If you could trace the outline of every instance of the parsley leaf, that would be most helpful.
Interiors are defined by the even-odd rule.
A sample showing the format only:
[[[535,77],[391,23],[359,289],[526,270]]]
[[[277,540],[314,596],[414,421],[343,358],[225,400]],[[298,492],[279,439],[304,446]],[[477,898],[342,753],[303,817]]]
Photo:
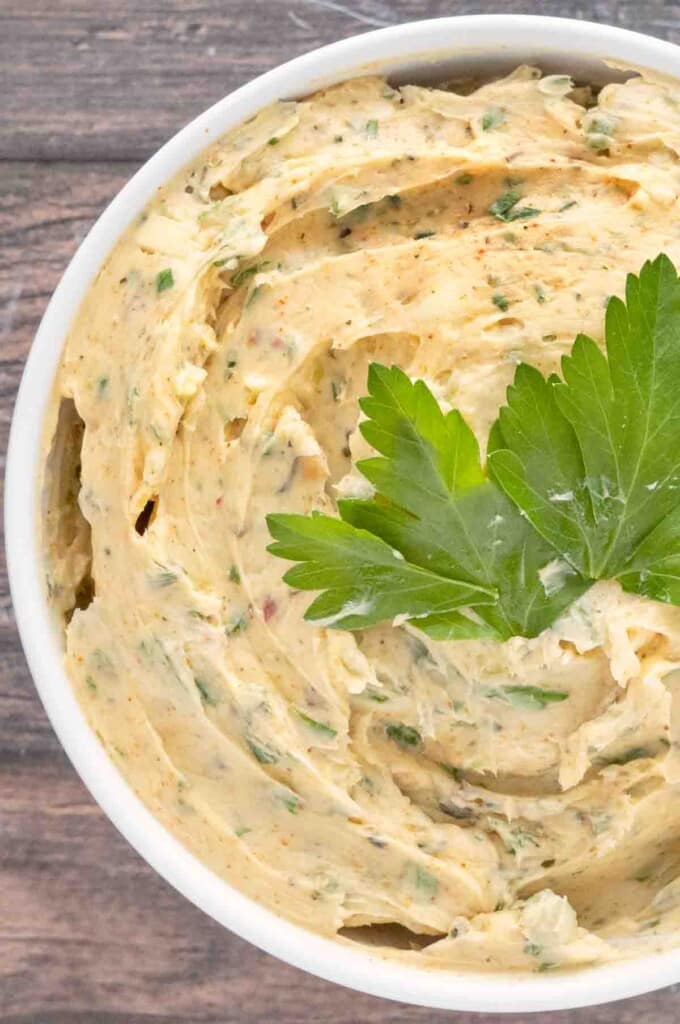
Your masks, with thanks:
[[[290,586],[302,590],[323,590],[308,609],[304,618],[324,626],[345,629],[359,629],[399,615],[416,616],[445,612],[479,601],[492,602],[494,594],[457,579],[448,579],[438,574],[408,563],[381,539],[336,518],[318,513],[309,516],[294,514],[272,514],[267,517],[268,528],[275,541],[267,550],[280,557],[300,562],[285,574],[284,579]]]
[[[563,380],[556,376],[545,380],[536,369],[520,365],[489,441],[489,464],[492,475],[536,529],[576,570],[592,579],[617,578],[626,589],[659,600],[680,603],[680,509],[677,502],[680,485],[680,282],[670,258],[662,255],[627,278],[625,300],[611,298],[607,308],[605,327],[606,355],[589,336],[580,335],[562,363]]]
[[[308,610],[307,618],[340,628],[361,628],[402,614],[435,639],[481,636],[537,635],[587,586],[570,566],[545,582],[542,576],[556,554],[482,470],[476,438],[456,409],[444,414],[424,381],[412,381],[398,368],[372,364],[369,370],[368,396],[359,402],[366,418],[360,425],[361,433],[379,454],[356,465],[377,491],[372,499],[339,501],[341,521],[327,516],[269,515],[269,529],[277,542],[268,549],[276,555],[303,562],[286,573],[285,580],[301,589],[325,589]]]

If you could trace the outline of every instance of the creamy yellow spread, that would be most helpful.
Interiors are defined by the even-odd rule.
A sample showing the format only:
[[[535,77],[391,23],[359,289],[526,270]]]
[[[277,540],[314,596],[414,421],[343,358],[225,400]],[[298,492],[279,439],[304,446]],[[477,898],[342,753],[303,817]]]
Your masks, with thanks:
[[[267,512],[334,510],[337,497],[362,493],[354,461],[367,452],[356,426],[370,360],[393,364],[427,381],[444,407],[460,408],[483,444],[519,360],[552,372],[579,330],[601,340],[606,297],[622,291],[625,275],[663,251],[680,265],[680,93],[676,82],[638,76],[594,94],[564,78],[523,67],[467,95],[364,78],[269,108],[220,140],[159,193],[117,244],[90,289],[68,339],[58,382],[59,411],[52,418],[43,498],[49,593],[64,628],[68,673],[88,719],[126,779],[156,816],[210,868],[279,915],[344,942],[372,942],[382,954],[440,968],[551,970],[650,951],[677,940],[680,922],[680,609],[624,594],[615,583],[598,583],[552,628],[534,640],[437,642],[399,622],[352,633],[320,628],[302,619],[311,597],[282,583],[285,564],[268,553]],[[569,698],[546,706],[517,706],[497,698],[506,684],[556,688]],[[489,210],[510,189],[533,214],[501,220]]]

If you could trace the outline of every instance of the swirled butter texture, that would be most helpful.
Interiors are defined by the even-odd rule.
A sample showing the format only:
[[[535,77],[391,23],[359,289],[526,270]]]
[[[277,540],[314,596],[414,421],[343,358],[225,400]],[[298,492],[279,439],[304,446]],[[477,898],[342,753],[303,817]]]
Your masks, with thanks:
[[[554,970],[627,956],[676,942],[680,931],[680,610],[624,594],[615,583],[597,583],[555,626],[534,640],[434,642],[399,622],[353,634],[321,628],[302,619],[310,597],[282,584],[283,564],[268,553],[267,512],[333,510],[336,499],[366,487],[352,464],[368,450],[356,427],[369,362],[375,359],[427,380],[442,404],[459,408],[483,442],[519,360],[554,371],[579,330],[601,340],[606,297],[622,291],[625,275],[663,251],[680,265],[680,92],[673,82],[637,76],[594,94],[562,77],[523,67],[468,94],[358,78],[298,102],[277,103],[223,138],[159,192],[119,241],[88,292],[65,348],[46,453],[44,534],[49,594],[64,629],[67,670],[88,719],[129,783],[162,822],[213,870],[274,911],[313,930],[434,968]]]

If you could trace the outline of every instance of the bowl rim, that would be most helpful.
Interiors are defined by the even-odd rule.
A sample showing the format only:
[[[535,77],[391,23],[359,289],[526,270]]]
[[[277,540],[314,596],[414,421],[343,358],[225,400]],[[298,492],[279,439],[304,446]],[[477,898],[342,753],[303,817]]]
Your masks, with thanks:
[[[480,974],[434,967],[419,967],[383,958],[368,947],[346,945],[291,923],[240,892],[205,866],[158,821],[130,788],[89,727],[64,672],[62,653],[44,597],[38,536],[38,485],[44,417],[66,334],[89,285],[121,233],[157,189],[215,139],[272,101],[302,95],[365,71],[387,73],[405,66],[422,68],[457,53],[470,52],[519,60],[533,50],[563,56],[569,51],[575,59],[606,57],[678,77],[680,49],[674,44],[623,29],[573,19],[503,14],[458,16],[404,23],[361,34],[318,48],[266,72],[226,96],[184,127],[137,171],[98,218],[72,258],[47,307],[30,350],[15,403],[8,448],[5,481],[5,532],[9,582],[20,638],[35,685],[57,737],[88,790],[119,831],[157,873],[203,911],[243,939],[286,962],[323,978],[372,995],[435,1008],[500,1013],[566,1009],[634,996],[680,981],[680,948],[627,961],[555,974]]]

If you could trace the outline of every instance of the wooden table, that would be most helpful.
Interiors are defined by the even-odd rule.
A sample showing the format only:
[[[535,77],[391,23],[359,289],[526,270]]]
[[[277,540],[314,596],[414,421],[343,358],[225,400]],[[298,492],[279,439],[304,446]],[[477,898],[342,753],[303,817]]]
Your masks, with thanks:
[[[27,349],[51,292],[74,250],[100,211],[140,163],[184,123],[239,84],[286,59],[325,42],[403,20],[465,12],[534,10],[610,22],[680,42],[679,0],[547,0],[533,4],[445,0],[169,0],[162,2],[33,0],[0,0],[0,253],[0,446],[3,456],[13,400]],[[451,1016],[351,993],[286,966],[229,934],[173,891],[127,846],[84,789],[54,738],[33,688],[16,635],[3,567],[0,586],[0,1024],[112,1024],[216,1022],[327,1022],[331,1024],[443,1021]],[[557,1024],[670,1024],[680,1018],[680,995],[674,989],[607,1007],[535,1017]],[[488,1022],[519,1019],[487,1015]],[[481,1018],[460,1013],[460,1023]]]

